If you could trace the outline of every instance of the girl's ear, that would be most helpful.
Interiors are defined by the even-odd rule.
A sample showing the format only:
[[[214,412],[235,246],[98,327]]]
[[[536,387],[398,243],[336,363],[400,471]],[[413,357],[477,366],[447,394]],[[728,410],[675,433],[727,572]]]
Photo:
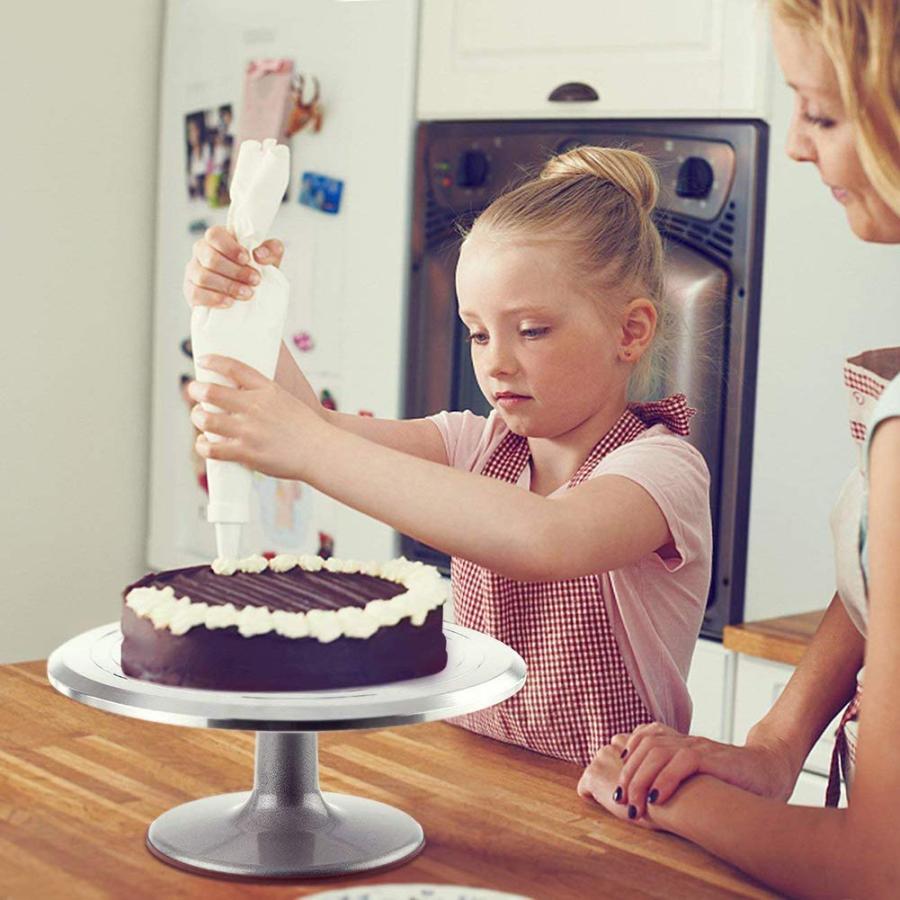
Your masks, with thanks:
[[[652,301],[646,298],[635,298],[625,306],[621,316],[621,334],[618,352],[619,359],[626,362],[637,363],[653,341],[657,325],[657,311]]]

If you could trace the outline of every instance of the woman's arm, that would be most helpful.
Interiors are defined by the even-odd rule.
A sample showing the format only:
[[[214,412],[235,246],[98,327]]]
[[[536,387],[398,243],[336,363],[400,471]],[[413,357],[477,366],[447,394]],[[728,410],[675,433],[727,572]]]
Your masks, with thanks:
[[[856,689],[856,677],[863,663],[865,641],[850,619],[839,595],[835,594],[813,638],[786,687],[767,714],[748,733],[746,744],[750,746],[780,747],[793,775],[785,799],[789,797],[806,757],[825,728],[853,697]]]
[[[610,744],[626,757],[617,787],[622,789],[621,804],[634,807],[636,818],[645,813],[648,793],[655,791],[655,800],[664,804],[689,777],[705,773],[761,796],[785,800],[791,795],[804,760],[828,723],[846,706],[855,691],[856,677],[863,660],[864,641],[846,613],[840,597],[836,594],[798,667],[771,710],[750,731],[743,746],[735,746],[681,733],[658,723],[642,726],[629,735],[615,735]]]
[[[224,376],[239,387],[194,382],[189,388],[192,398],[221,408],[223,413],[212,413],[196,407],[191,417],[201,431],[220,435],[225,439],[211,444],[201,435],[196,446],[203,457],[235,460],[263,473],[306,482],[342,502],[444,552],[471,560],[517,580],[552,580],[619,568],[672,541],[666,519],[649,493],[628,478],[610,475],[595,478],[553,501],[501,481],[450,468],[371,441],[331,424],[279,386],[238,361],[214,357],[204,360],[203,366]],[[423,425],[438,434],[436,426],[426,421]]]
[[[890,420],[880,427],[872,443],[870,462],[869,538],[870,562],[869,597],[870,604],[869,639],[866,648],[866,681],[854,785],[848,809],[840,810],[788,806],[750,794],[705,775],[692,778],[665,804],[649,806],[646,817],[651,824],[684,836],[791,896],[830,897],[896,897],[900,873],[900,653],[900,515],[900,420]],[[622,769],[617,751],[606,747],[583,776],[579,791],[592,796],[617,815],[625,816],[624,808],[609,799]]]

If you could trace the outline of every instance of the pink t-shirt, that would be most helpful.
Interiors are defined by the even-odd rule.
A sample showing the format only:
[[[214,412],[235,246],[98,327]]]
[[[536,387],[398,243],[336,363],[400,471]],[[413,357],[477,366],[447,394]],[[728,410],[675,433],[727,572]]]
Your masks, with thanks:
[[[611,452],[598,463],[590,478],[612,475],[625,476],[647,490],[662,511],[673,537],[676,553],[664,559],[654,552],[632,565],[601,574],[602,591],[623,661],[642,700],[655,719],[686,733],[690,727],[692,706],[685,682],[702,621],[711,578],[712,533],[709,500],[709,472],[702,454],[685,440],[658,423],[637,438]],[[486,418],[467,412],[443,412],[429,418],[442,435],[450,466],[479,473],[509,429],[495,413]],[[530,490],[530,467],[525,466],[517,486]],[[548,496],[555,499],[571,488],[565,484]]]

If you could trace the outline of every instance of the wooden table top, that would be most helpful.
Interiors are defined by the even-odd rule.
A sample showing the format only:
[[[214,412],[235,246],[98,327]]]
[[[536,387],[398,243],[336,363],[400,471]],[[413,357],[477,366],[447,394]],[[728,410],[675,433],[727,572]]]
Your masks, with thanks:
[[[579,767],[493,741],[441,722],[373,731],[320,734],[320,781],[323,789],[373,798],[408,811],[420,821],[427,837],[424,852],[407,864],[379,874],[313,881],[238,882],[191,874],[166,865],[146,851],[145,829],[157,815],[188,800],[252,787],[254,733],[187,728],[151,723],[94,710],[59,694],[46,682],[44,661],[0,666],[0,895],[4,898],[287,898],[378,883],[439,883],[491,888],[548,900],[612,897],[645,898],[773,897],[745,876],[678,837],[635,828],[576,796]]]
[[[811,612],[763,620],[725,627],[723,634],[723,645],[728,649],[758,657],[795,666],[799,663],[811,639],[825,614],[825,610]]]

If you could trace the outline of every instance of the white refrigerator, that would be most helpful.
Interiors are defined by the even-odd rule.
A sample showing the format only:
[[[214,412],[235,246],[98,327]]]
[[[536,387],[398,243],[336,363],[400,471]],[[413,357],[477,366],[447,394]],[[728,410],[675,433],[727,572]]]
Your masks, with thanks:
[[[313,75],[320,85],[321,130],[306,127],[287,141],[292,156],[290,185],[272,232],[287,246],[283,268],[292,288],[284,339],[317,392],[343,412],[389,416],[400,415],[403,341],[411,203],[418,0],[169,0],[166,11],[161,90],[157,241],[153,318],[152,447],[147,555],[150,566],[159,569],[210,561],[215,555],[214,528],[207,521],[201,461],[193,454],[194,433],[183,383],[194,374],[189,345],[190,311],[182,295],[183,272],[193,245],[206,227],[226,222],[225,180],[214,175],[230,142],[235,153],[242,130],[243,89],[250,61],[291,60],[295,72],[306,75],[305,99],[310,99]],[[391,529],[340,505],[305,485],[254,475],[252,524],[244,528],[242,552],[317,552],[324,548],[344,558],[383,559],[397,554],[397,536]],[[341,185],[338,212],[299,203],[303,172]],[[195,140],[205,126],[208,143]]]

